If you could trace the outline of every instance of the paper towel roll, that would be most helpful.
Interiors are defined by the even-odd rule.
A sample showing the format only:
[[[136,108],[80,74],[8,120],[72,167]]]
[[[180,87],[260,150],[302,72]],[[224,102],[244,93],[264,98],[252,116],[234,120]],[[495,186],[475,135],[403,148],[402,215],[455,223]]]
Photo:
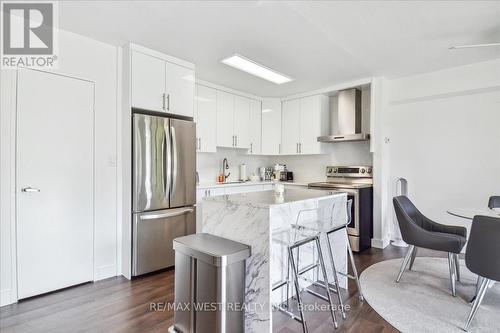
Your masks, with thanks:
[[[247,180],[247,173],[246,164],[241,164],[240,167],[240,180],[245,181]]]

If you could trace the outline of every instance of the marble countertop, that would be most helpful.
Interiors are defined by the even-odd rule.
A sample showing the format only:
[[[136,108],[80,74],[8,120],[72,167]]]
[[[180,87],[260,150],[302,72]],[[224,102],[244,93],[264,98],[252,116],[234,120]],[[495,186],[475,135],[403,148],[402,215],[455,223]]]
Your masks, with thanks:
[[[225,183],[207,182],[203,182],[197,185],[197,189],[202,189],[220,187],[233,187],[242,186],[263,185],[270,184],[281,183],[285,185],[300,186],[309,186],[307,185],[311,182],[287,182],[265,181],[258,181],[254,182],[250,181],[245,181],[247,182],[231,182]]]
[[[285,193],[281,196],[277,195],[274,190],[244,193],[207,197],[202,200],[207,201],[212,201],[225,202],[238,205],[250,205],[265,208],[275,205],[279,205],[294,202],[320,198],[325,197],[332,197],[345,195],[345,192],[338,191],[336,192],[312,189],[305,189],[295,188],[293,189],[285,189]]]

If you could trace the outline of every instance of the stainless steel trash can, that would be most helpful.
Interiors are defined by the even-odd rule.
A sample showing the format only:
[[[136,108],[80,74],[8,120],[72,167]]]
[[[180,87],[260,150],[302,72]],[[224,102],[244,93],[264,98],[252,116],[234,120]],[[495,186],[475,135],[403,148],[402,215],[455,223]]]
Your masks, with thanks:
[[[175,251],[175,293],[174,297],[176,309],[174,316],[174,328],[176,332],[183,333],[235,333],[244,331],[244,309],[243,311],[245,288],[245,261],[250,255],[250,246],[216,236],[204,233],[200,233],[177,238],[173,242],[173,247]]]

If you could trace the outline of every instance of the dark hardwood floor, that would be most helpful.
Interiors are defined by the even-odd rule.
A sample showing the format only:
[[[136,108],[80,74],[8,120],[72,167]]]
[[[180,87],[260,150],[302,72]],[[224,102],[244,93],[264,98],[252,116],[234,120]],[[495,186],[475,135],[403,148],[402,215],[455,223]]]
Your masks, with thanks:
[[[174,290],[174,270],[169,270],[160,273],[135,279],[130,281],[122,277],[112,278],[71,288],[26,300],[0,308],[0,329],[1,333],[20,332],[166,332],[167,328],[173,324],[173,311],[150,311],[151,303],[173,302]],[[377,314],[366,302],[360,303],[354,282],[350,282],[349,293],[344,295],[345,302],[351,306],[346,320],[339,320],[340,328],[334,332],[398,332]],[[404,249],[390,246],[384,250],[370,249],[354,257],[360,271],[377,262],[404,256]],[[306,313],[310,332],[333,332],[329,312]],[[277,311],[273,316],[273,331],[283,333],[302,332],[300,324]],[[304,295],[306,302],[322,302],[316,298],[312,299],[308,295]],[[439,256],[439,253],[419,252],[419,255]]]

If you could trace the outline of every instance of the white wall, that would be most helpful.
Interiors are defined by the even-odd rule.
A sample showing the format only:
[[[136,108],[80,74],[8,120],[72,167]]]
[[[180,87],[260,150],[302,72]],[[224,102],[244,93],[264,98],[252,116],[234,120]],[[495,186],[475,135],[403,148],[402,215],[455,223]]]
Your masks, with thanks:
[[[383,88],[385,97],[383,112],[383,133],[378,139],[386,152],[381,166],[389,171],[388,181],[382,190],[390,199],[392,195],[390,182],[401,176],[408,179],[410,197],[424,214],[442,223],[470,226],[470,221],[448,215],[445,210],[456,208],[486,208],[488,196],[500,194],[500,177],[498,173],[500,169],[500,59],[387,81]],[[392,200],[387,200],[387,210],[391,212],[383,222],[386,226],[391,223],[392,211]],[[382,140],[387,136],[390,141],[386,145]],[[387,238],[388,234],[380,234],[376,237]]]
[[[116,174],[117,144],[117,104],[117,48],[70,32],[59,31],[59,68],[53,71],[67,75],[85,78],[96,82],[95,100],[95,228],[94,251],[94,279],[97,280],[117,275],[117,178]],[[15,232],[14,209],[15,190],[13,181],[15,172],[13,154],[15,143],[15,104],[11,102],[15,95],[13,70],[2,70],[1,103],[1,123],[0,206],[0,241],[1,245],[0,270],[0,305],[16,302],[15,247]]]

